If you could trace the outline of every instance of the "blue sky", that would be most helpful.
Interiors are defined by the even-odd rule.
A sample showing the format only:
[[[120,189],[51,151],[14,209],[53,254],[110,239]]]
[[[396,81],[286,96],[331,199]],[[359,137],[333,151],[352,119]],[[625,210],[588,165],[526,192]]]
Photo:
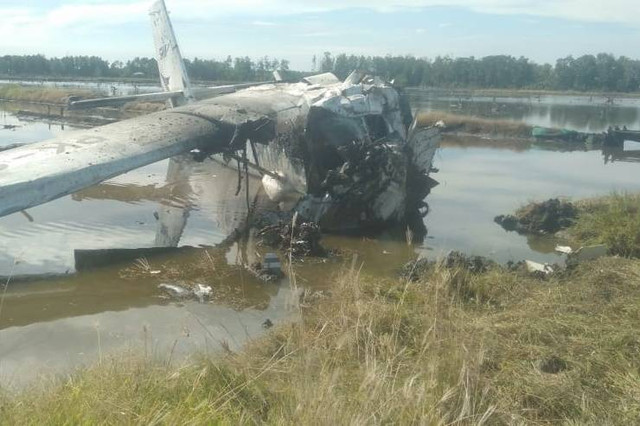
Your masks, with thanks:
[[[166,0],[185,57],[222,58],[227,56],[274,57],[290,59],[294,68],[309,70],[312,56],[327,51],[371,55],[404,54],[432,57],[442,55],[479,57],[494,54],[507,54],[529,57],[538,62],[552,62],[561,56],[603,52],[640,58],[640,7],[635,0],[410,0],[236,0],[232,3],[218,0]],[[0,0],[0,54],[42,53],[48,56],[95,54],[111,60],[126,59],[136,56],[152,56],[153,50],[147,14],[150,1],[130,0],[76,0],[30,1]]]

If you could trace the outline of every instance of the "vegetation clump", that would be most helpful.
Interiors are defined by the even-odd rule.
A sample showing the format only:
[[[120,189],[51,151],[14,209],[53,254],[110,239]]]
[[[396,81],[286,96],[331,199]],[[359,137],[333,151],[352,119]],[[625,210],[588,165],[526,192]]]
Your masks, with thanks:
[[[495,218],[496,223],[500,224],[506,231],[514,231],[524,234],[554,234],[573,225],[578,215],[578,209],[570,202],[558,199],[552,199],[538,203],[531,203],[517,210],[514,215],[502,215]]]
[[[512,215],[503,215],[496,217],[495,221],[508,231],[515,231],[526,235],[535,234],[553,234],[557,233],[577,247],[602,244],[607,246],[611,255],[640,258],[640,195],[628,194],[612,194],[612,195],[573,203],[557,199],[552,199],[538,203],[531,203],[519,209]]]

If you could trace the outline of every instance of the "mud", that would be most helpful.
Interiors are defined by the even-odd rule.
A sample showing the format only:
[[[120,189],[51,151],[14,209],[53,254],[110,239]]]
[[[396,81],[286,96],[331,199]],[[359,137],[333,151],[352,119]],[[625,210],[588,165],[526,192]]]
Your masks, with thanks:
[[[570,202],[561,200],[557,198],[538,203],[531,203],[517,210],[514,215],[502,215],[498,216],[493,220],[507,231],[514,231],[524,235],[537,234],[541,235],[548,234],[554,234],[571,226],[576,220],[578,213],[578,209]]]

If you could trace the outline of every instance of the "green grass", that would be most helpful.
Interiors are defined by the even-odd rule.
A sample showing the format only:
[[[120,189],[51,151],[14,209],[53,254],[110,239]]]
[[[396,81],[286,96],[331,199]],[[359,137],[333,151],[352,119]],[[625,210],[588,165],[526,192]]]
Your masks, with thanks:
[[[640,195],[624,194],[614,194],[608,197],[584,201],[577,203],[580,210],[577,223],[569,231],[570,237],[583,245],[592,244],[607,244],[612,254],[627,257],[640,257]]]
[[[634,424],[640,414],[640,263],[635,260],[608,258],[581,265],[572,271],[544,281],[496,267],[480,274],[440,265],[429,268],[416,282],[360,276],[355,269],[343,272],[332,288],[332,294],[305,309],[302,322],[281,326],[240,353],[229,352],[214,359],[202,359],[181,367],[125,356],[115,358],[76,375],[63,384],[0,399],[0,424],[256,424]]]

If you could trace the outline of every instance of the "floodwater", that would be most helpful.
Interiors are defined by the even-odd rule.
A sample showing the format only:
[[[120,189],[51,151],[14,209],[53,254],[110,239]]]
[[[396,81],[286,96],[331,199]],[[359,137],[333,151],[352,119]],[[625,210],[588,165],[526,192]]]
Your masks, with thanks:
[[[300,289],[321,290],[357,257],[365,273],[391,277],[405,262],[419,255],[437,259],[452,250],[487,256],[501,262],[526,259],[547,262],[563,261],[553,250],[556,242],[548,238],[529,238],[504,231],[492,221],[496,215],[510,213],[525,202],[560,196],[580,198],[607,194],[613,191],[640,191],[640,165],[631,153],[606,158],[601,151],[562,152],[515,142],[445,138],[434,164],[441,170],[432,176],[440,182],[427,199],[431,209],[424,221],[430,233],[424,243],[413,247],[385,235],[375,238],[327,236],[324,245],[339,250],[339,256],[325,261],[310,259],[295,267],[295,283],[286,278],[273,284],[262,284],[244,268],[267,250],[248,238],[236,243],[219,245],[246,219],[247,208],[244,190],[237,196],[237,173],[212,160],[197,164],[185,159],[160,162],[21,214],[0,218],[0,276],[12,277],[0,305],[0,387],[18,387],[49,374],[59,374],[122,351],[146,356],[175,357],[218,351],[222,345],[237,349],[248,339],[261,335],[265,319],[276,323],[297,318]],[[510,103],[514,110],[530,110],[521,117],[505,110],[501,117],[585,130],[609,127],[596,112],[582,116],[586,101],[567,106],[561,98],[533,108],[528,102]],[[0,146],[40,140],[69,129],[45,123],[24,123],[7,111],[0,112],[1,124],[20,125],[13,130],[0,130]],[[214,289],[209,303],[170,300],[157,286],[161,284],[208,285]],[[628,111],[632,106],[607,106],[610,123],[640,129],[637,114]],[[257,181],[251,182],[250,200],[257,210],[277,208],[263,198]],[[413,95],[414,108],[449,107],[452,102]],[[101,250],[112,250],[109,255],[126,256],[123,262],[102,267],[78,268],[106,258]],[[158,246],[169,248],[162,254],[126,251]],[[484,109],[484,100],[466,108]],[[640,150],[630,144],[628,150]]]
[[[494,119],[504,119],[522,122],[534,126],[557,128],[566,128],[577,131],[594,133],[606,131],[609,126],[626,126],[631,129],[640,129],[640,99],[623,97],[613,98],[602,96],[587,96],[551,95],[518,97],[512,96],[495,97],[481,96],[473,96],[472,92],[465,95],[443,95],[421,90],[412,90],[409,94],[414,109],[425,112],[436,111],[446,111],[454,114],[469,115]]]

